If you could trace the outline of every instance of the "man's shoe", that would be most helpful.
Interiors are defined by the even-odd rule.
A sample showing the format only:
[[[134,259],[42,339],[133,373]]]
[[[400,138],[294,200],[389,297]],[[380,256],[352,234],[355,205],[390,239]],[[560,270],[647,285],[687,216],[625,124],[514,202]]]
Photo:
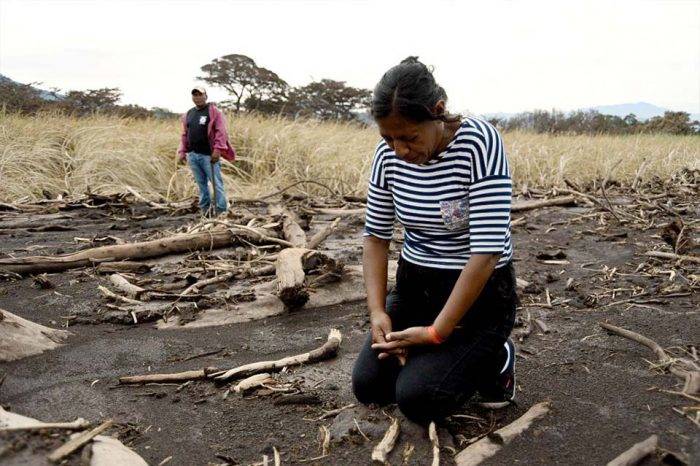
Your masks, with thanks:
[[[502,370],[493,383],[485,387],[479,389],[479,398],[477,402],[478,405],[489,409],[497,409],[505,407],[514,402],[516,382],[515,375],[515,345],[509,337],[504,345],[506,352],[506,360]]]

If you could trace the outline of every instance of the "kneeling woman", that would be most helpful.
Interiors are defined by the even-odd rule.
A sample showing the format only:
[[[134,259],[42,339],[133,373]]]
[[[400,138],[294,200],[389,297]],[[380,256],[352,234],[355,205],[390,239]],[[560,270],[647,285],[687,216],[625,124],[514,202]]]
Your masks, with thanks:
[[[513,326],[516,305],[515,278],[512,262],[513,252],[510,229],[511,183],[509,168],[501,137],[494,127],[481,119],[456,117],[446,112],[446,95],[426,66],[412,57],[384,73],[373,94],[372,113],[383,139],[377,148],[371,168],[366,217],[363,263],[372,330],[355,363],[352,377],[354,394],[360,402],[381,404],[396,403],[407,417],[422,423],[448,416],[477,393],[484,404],[494,407],[506,405],[515,397],[514,348],[509,336]],[[394,288],[387,297],[387,269],[388,253],[395,218],[404,226],[404,239]]]

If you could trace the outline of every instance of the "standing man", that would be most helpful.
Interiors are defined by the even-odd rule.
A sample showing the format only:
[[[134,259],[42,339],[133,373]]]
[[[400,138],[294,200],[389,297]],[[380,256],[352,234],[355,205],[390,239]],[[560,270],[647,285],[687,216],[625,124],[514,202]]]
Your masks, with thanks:
[[[206,91],[202,86],[191,89],[192,102],[196,105],[182,116],[182,132],[178,153],[180,164],[188,161],[194,177],[198,185],[200,196],[199,206],[203,215],[211,214],[216,215],[226,212],[228,205],[223,183],[220,158],[231,161],[235,160],[235,151],[229,143],[224,116],[221,111],[217,109],[213,103],[208,103]],[[214,188],[214,195],[215,205],[212,205],[208,184],[210,180]]]

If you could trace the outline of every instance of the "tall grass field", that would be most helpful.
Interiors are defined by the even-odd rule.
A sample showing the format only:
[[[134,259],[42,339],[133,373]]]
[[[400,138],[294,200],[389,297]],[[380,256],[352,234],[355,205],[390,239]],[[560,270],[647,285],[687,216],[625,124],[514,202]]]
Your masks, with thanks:
[[[124,191],[128,185],[150,199],[181,200],[196,194],[196,188],[187,166],[177,166],[175,155],[180,135],[180,123],[175,120],[132,120],[106,116],[75,118],[54,114],[27,116],[0,113],[0,202],[29,201],[61,194],[77,196],[87,192],[109,194]],[[349,124],[312,121],[292,121],[252,115],[228,115],[228,124],[232,142],[239,154],[237,163],[225,165],[224,172],[227,191],[234,196],[251,197],[268,193],[300,180],[314,180],[344,194],[364,194],[373,151],[379,139],[376,129]],[[668,178],[681,169],[700,169],[700,136],[642,135],[555,136],[521,132],[503,133],[516,189],[562,186],[564,177],[581,184],[604,178],[630,184],[636,177],[643,181],[655,176]],[[306,183],[297,189],[310,194],[327,193],[324,187]]]

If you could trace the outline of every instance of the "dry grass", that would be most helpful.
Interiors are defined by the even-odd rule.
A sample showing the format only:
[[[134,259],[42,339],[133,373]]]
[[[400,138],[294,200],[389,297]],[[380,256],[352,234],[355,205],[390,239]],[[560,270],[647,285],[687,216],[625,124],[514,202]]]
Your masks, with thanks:
[[[132,186],[147,197],[176,200],[195,195],[195,188],[188,167],[177,167],[175,157],[179,136],[178,121],[128,120],[100,116],[78,119],[57,115],[26,117],[0,114],[0,202],[14,202],[44,197],[43,190],[53,196],[63,193],[78,195],[90,190],[99,193],[123,192],[125,186]],[[349,125],[307,121],[296,122],[245,115],[228,118],[232,140],[239,153],[239,162],[224,169],[228,191],[235,196],[253,196],[270,192],[299,180],[313,180],[323,183],[340,192],[359,194],[364,192],[371,156],[378,139],[377,131]],[[700,169],[700,137],[653,135],[625,136],[550,136],[516,132],[504,134],[516,186],[548,187],[561,185],[564,177],[582,184],[609,175],[612,180],[628,183],[640,172],[642,180],[655,176],[667,178],[682,168]],[[321,194],[325,189],[314,185],[303,185],[299,190]]]

